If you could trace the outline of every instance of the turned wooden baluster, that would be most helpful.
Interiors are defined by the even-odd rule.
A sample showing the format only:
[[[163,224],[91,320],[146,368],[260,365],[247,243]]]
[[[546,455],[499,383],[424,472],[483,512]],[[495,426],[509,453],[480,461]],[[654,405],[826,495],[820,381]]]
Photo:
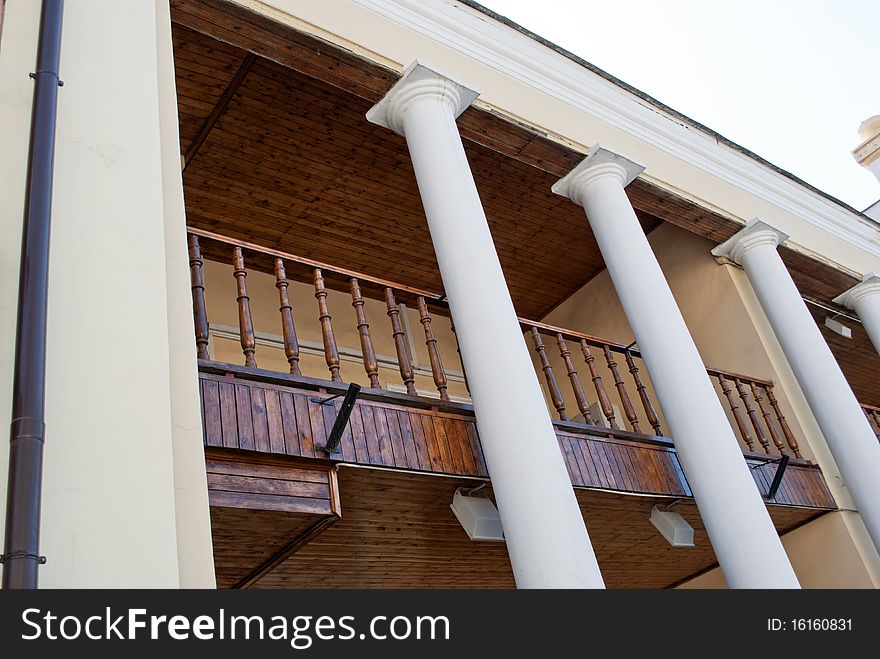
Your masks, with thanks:
[[[772,422],[772,417],[770,412],[764,404],[764,398],[761,394],[760,390],[755,382],[751,382],[750,387],[754,398],[763,417],[770,434],[772,442],[780,454],[785,454],[784,445],[777,431]]]
[[[209,331],[204,294],[205,290],[202,270],[203,266],[198,237],[191,234],[189,244],[189,260],[191,271],[191,282],[193,309],[195,325],[195,334],[197,349],[197,359],[210,359],[208,350],[209,336]]]
[[[591,376],[597,395],[598,401],[604,415],[612,429],[621,429],[616,420],[614,410],[603,384],[602,379],[598,372],[593,355],[585,339],[581,339],[580,342],[582,352],[586,363],[590,371]]]
[[[321,270],[316,267],[314,275],[315,296],[318,302],[319,310],[319,319],[321,325],[325,359],[333,381],[342,381],[340,373],[340,359],[332,326],[332,322],[327,305],[327,292]]]
[[[299,363],[299,347],[296,334],[288,290],[289,283],[286,276],[285,267],[282,258],[276,258],[275,263],[276,288],[279,292],[280,311],[282,324],[284,350],[289,366],[289,373],[296,375],[302,375]]]
[[[405,336],[399,316],[399,311],[392,288],[386,288],[385,293],[387,309],[387,313],[391,321],[393,334],[395,343],[399,366],[399,370],[408,394],[418,395],[414,385],[414,373],[407,345]]]
[[[734,416],[735,421],[742,437],[750,451],[754,451],[754,441],[752,436],[737,404],[734,396],[726,378],[722,375],[718,373],[717,378],[721,386],[723,393],[728,400],[730,409]]]
[[[424,297],[419,296],[417,300],[420,317],[420,321],[423,326],[426,339],[426,344],[428,351],[434,382],[442,400],[449,401],[449,396],[447,390],[448,385],[446,375],[442,364],[440,355],[437,345],[437,340],[434,336],[431,324],[432,321]]]
[[[459,344],[455,330],[454,324],[450,323],[450,328],[455,338],[456,345],[456,349],[459,356],[459,362],[461,366],[464,383],[466,390],[470,393],[469,385],[468,381],[467,374],[461,354],[460,344]]]
[[[594,425],[594,421],[591,415],[590,406],[581,384],[576,370],[571,359],[571,355],[564,338],[561,333],[557,333],[556,337],[559,348],[560,354],[565,364],[577,405],[587,424]]]
[[[365,303],[360,290],[357,278],[350,279],[352,301],[352,305],[355,310],[357,322],[357,328],[359,333],[362,350],[364,367],[370,381],[370,386],[374,388],[382,388],[378,376],[378,363],[374,350],[364,309]]]
[[[255,341],[253,324],[245,280],[247,275],[241,248],[233,247],[233,264],[234,270],[233,275],[237,282],[240,336],[240,340],[245,360],[245,366],[257,367],[254,355],[255,351]]]
[[[560,420],[564,421],[568,420],[565,407],[564,399],[559,388],[549,361],[545,352],[545,348],[537,328],[532,327],[530,330],[536,353],[538,354],[548,387],[551,400],[558,413]]]
[[[795,456],[795,457],[800,458],[799,446],[785,418],[780,409],[779,403],[774,394],[772,385],[765,385],[765,389],[767,396],[769,402],[776,415],[787,444]]]
[[[739,378],[734,378],[734,383],[753,427],[758,441],[765,452],[769,454],[769,442],[762,428],[758,417],[748,398],[749,391]]]
[[[880,440],[880,416],[876,410],[870,410],[863,408],[864,411],[875,433]]]
[[[611,372],[623,406],[625,415],[633,431],[639,433],[641,432],[639,425],[637,414],[628,394],[625,384],[620,375],[613,353],[607,345],[603,347],[606,361]]]
[[[651,400],[647,393],[646,387],[642,381],[632,353],[628,349],[625,353],[625,358],[630,373],[631,373],[649,423],[654,430],[656,436],[663,436],[658,416]]]

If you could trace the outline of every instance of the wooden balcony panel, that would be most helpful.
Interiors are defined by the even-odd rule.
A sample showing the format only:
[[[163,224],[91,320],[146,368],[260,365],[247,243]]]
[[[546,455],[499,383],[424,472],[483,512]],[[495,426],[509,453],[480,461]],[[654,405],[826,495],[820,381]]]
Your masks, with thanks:
[[[328,465],[314,462],[282,460],[270,455],[239,454],[208,449],[206,453],[207,473],[216,577],[219,587],[245,587],[256,581],[338,520],[341,514],[339,491],[335,471]]]
[[[340,452],[329,457],[318,448],[325,443],[342,401],[338,398],[325,405],[321,403],[346,389],[343,384],[211,362],[200,362],[200,374],[206,447],[314,460],[327,465],[337,462],[467,477],[489,478],[471,406],[365,388],[341,437]],[[572,483],[576,487],[675,497],[692,497],[671,440],[574,423],[555,422],[554,426]],[[830,509],[836,507],[819,470],[808,463],[792,459],[773,503],[786,505]],[[777,465],[758,453],[744,456],[759,489],[766,496]]]

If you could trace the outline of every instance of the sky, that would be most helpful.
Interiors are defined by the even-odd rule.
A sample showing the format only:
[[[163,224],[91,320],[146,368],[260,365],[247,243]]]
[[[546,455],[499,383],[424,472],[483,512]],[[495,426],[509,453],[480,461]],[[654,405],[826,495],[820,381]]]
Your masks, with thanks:
[[[880,199],[880,181],[854,161],[851,152],[859,143],[858,126],[867,118],[880,113],[880,0],[477,0],[485,6],[575,54],[860,211]]]

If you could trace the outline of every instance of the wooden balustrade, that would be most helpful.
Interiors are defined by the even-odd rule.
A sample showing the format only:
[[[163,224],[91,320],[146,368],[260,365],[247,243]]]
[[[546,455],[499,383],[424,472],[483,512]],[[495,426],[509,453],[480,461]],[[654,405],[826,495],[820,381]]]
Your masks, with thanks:
[[[363,365],[370,387],[381,388],[380,367],[394,358],[377,356],[366,313],[368,299],[383,300],[390,322],[397,367],[406,393],[417,396],[416,374],[411,355],[400,301],[415,302],[425,341],[431,371],[419,370],[420,377],[430,375],[442,401],[449,402],[449,377],[441,359],[439,340],[434,328],[432,313],[448,316],[448,308],[442,294],[425,291],[205,231],[189,229],[189,250],[197,358],[209,359],[209,326],[205,298],[204,259],[220,259],[225,250],[232,249],[233,276],[236,283],[240,343],[246,366],[256,367],[256,340],[246,278],[245,251],[252,266],[274,274],[281,319],[282,347],[292,375],[303,376],[300,360],[301,347],[298,341],[287,265],[296,269],[294,280],[312,282],[317,302],[322,351],[332,381],[341,382],[341,360],[328,303],[329,289],[350,291]],[[621,415],[633,433],[664,435],[661,420],[654,403],[653,394],[638,362],[642,357],[637,349],[598,337],[524,319],[518,319],[532,342],[551,405],[561,421],[569,421],[565,397],[556,376],[544,337],[552,338],[558,349],[558,359],[567,376],[571,399],[587,425],[604,425],[612,432],[621,430]],[[775,396],[772,382],[708,367],[708,374],[717,381],[738,433],[749,451],[759,450],[800,457],[799,446]],[[596,397],[592,406],[569,347],[572,342],[579,346]],[[863,406],[867,418],[880,439],[880,408]],[[632,393],[622,375],[617,356],[622,355],[631,378]],[[612,399],[603,379],[602,370],[611,378],[619,409]],[[459,358],[462,353],[450,318],[451,332]],[[647,426],[643,425],[633,399],[639,400]],[[600,350],[605,364],[599,364],[592,350]],[[467,386],[467,377],[463,367],[458,381]]]
[[[564,399],[556,381],[550,362],[546,354],[545,347],[542,341],[539,331],[533,326],[530,331],[536,352],[538,355],[548,388],[552,404],[557,411],[560,420],[567,421],[567,417]]]
[[[871,426],[880,441],[880,407],[876,407],[868,405],[861,405],[862,409]]]
[[[408,394],[417,395],[414,383],[415,377],[405,335],[400,318],[400,314],[392,287],[386,287],[385,296],[387,308],[387,313],[391,321],[393,335],[398,361],[399,370]]]
[[[755,451],[755,438],[765,454],[771,454],[770,442],[780,455],[790,452],[795,457],[801,457],[799,446],[774,394],[772,382],[735,373],[709,368],[708,373],[718,381],[741,437],[751,451]],[[735,398],[739,398],[745,411],[744,415]],[[765,399],[771,405],[769,410],[765,404]],[[751,405],[753,400],[758,409]]]
[[[652,401],[647,393],[646,387],[639,374],[639,369],[636,365],[634,357],[631,351],[627,350],[625,353],[625,357],[629,371],[632,376],[644,410],[649,423],[653,427],[655,436],[663,436],[659,419]]]
[[[325,359],[333,381],[342,381],[340,373],[340,359],[332,325],[332,319],[327,306],[327,292],[321,268],[314,268],[314,276],[315,296],[318,302],[320,320]]]
[[[365,303],[360,290],[358,279],[353,277],[350,281],[352,300],[352,305],[356,311],[357,326],[361,343],[365,370],[370,381],[370,386],[376,388],[382,388],[378,376],[378,362],[374,350],[364,310]]]
[[[283,259],[275,258],[275,265],[276,287],[279,291],[280,311],[282,323],[284,349],[289,365],[289,373],[301,376],[301,370],[299,364],[299,349],[288,291],[289,284],[286,274]]]
[[[442,363],[440,354],[437,345],[437,340],[434,336],[431,324],[431,317],[428,310],[426,301],[423,296],[418,296],[417,301],[421,324],[423,325],[433,378],[441,399],[445,401],[449,401],[447,378]]]
[[[237,299],[239,315],[240,341],[245,360],[245,366],[256,367],[255,354],[256,346],[248,293],[246,283],[247,272],[245,268],[241,247],[235,246],[233,250],[233,275],[236,281],[238,294]]]
[[[208,345],[209,341],[209,329],[205,299],[205,289],[203,277],[203,260],[201,254],[198,236],[191,235],[189,241],[189,259],[191,274],[191,284],[197,353],[197,359],[209,359]]]
[[[610,428],[619,429],[614,410],[606,391],[587,340],[582,337],[579,341],[586,365],[587,364],[597,395],[598,401],[604,417],[606,418]]]

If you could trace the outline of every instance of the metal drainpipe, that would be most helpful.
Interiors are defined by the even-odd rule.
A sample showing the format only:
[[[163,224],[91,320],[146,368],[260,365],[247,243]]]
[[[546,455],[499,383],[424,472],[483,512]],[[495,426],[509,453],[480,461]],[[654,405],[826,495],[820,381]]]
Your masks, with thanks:
[[[35,82],[32,112],[23,227],[13,382],[12,412],[4,552],[1,559],[4,564],[2,588],[35,589],[38,583],[38,566],[46,561],[39,553],[40,515],[44,435],[44,411],[49,247],[58,88],[63,84],[58,77],[63,8],[63,0],[42,0],[36,68],[31,75]]]

